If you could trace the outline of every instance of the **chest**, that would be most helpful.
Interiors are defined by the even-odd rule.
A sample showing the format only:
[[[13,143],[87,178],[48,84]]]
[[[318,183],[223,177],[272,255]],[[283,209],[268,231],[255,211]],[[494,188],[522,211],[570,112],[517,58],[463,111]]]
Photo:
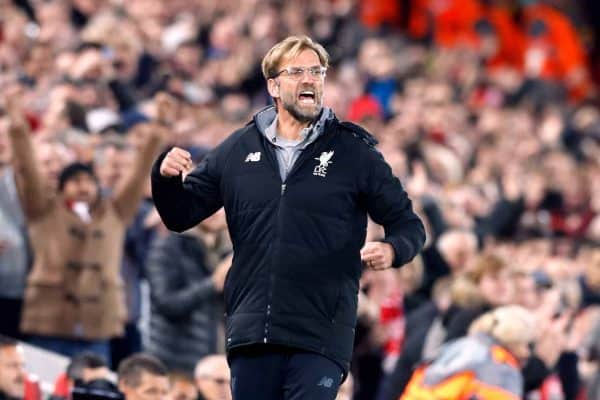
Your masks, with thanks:
[[[312,213],[341,211],[353,206],[357,200],[358,161],[343,145],[333,140],[318,141],[299,151],[286,163],[281,151],[277,152],[272,145],[258,139],[241,144],[229,157],[222,182],[223,199],[227,211],[235,213],[254,209],[275,208],[283,202],[290,208]],[[285,174],[280,173],[282,168],[287,169]]]

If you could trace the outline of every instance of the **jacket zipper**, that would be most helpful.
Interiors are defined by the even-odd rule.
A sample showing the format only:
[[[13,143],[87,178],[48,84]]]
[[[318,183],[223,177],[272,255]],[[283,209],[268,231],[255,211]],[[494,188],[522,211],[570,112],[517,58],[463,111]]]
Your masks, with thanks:
[[[275,237],[279,237],[279,228],[281,224],[280,220],[281,216],[280,210],[284,195],[286,191],[287,183],[291,175],[295,173],[306,161],[310,155],[317,153],[317,144],[321,144],[319,151],[323,144],[323,135],[314,141],[313,143],[303,150],[291,169],[287,174],[284,181],[281,179],[278,162],[271,144],[263,137],[263,142],[267,150],[268,158],[280,182],[281,182],[279,203],[277,208],[276,225]],[[263,339],[263,343],[268,343],[269,337],[269,329],[271,322],[271,306],[273,294],[274,277],[272,269],[269,275],[269,288]],[[274,252],[272,259],[276,262],[280,247],[278,242],[274,245],[277,246]]]
[[[280,183],[280,195],[276,218],[275,237],[277,237],[280,223],[279,223],[281,203],[285,190],[286,184],[281,178],[279,171],[277,159],[271,144],[263,136],[263,145],[266,151],[267,158]],[[263,334],[263,343],[268,343],[269,337],[269,330],[271,323],[271,306],[273,295],[274,278],[273,271],[273,265],[269,272],[269,285],[267,298],[266,315]],[[273,243],[274,249],[272,259],[274,265],[279,247],[277,243]]]

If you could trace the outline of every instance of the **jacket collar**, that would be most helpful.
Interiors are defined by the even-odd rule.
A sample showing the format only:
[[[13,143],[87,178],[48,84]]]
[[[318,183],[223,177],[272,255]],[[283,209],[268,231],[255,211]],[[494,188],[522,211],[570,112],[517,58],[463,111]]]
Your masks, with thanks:
[[[269,132],[269,128],[277,116],[276,110],[274,106],[270,105],[257,112],[253,117],[253,121],[261,134],[265,136],[271,143],[273,138],[268,136],[273,132]],[[311,142],[315,140],[325,132],[325,128],[328,121],[334,119],[335,115],[331,109],[327,107],[323,107],[317,120],[310,125],[307,129],[311,130],[304,136],[307,137],[309,142]]]

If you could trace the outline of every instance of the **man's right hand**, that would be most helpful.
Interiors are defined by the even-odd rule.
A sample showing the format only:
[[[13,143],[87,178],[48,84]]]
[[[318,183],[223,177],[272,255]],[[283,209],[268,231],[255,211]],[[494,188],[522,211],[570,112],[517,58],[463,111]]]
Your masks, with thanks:
[[[185,174],[192,168],[192,163],[191,154],[187,151],[178,147],[174,147],[168,152],[166,156],[163,160],[160,167],[160,174],[164,177],[173,177],[178,176],[182,173]]]

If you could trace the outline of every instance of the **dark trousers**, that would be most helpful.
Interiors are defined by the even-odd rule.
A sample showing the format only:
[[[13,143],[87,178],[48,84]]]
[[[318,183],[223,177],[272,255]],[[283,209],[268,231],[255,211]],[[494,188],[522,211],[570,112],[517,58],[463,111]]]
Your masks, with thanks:
[[[0,334],[17,339],[23,339],[23,335],[21,333],[19,328],[23,301],[19,299],[0,298]]]
[[[229,360],[231,372],[231,383],[233,400],[335,400],[343,375],[343,370],[337,363],[321,355],[296,349],[256,346],[251,349],[235,350],[230,355]]]
[[[114,338],[110,340],[111,363],[111,368],[116,371],[121,361],[132,354],[142,351],[142,341],[141,334],[137,326],[137,322],[128,322],[125,327],[125,332],[123,337]]]

